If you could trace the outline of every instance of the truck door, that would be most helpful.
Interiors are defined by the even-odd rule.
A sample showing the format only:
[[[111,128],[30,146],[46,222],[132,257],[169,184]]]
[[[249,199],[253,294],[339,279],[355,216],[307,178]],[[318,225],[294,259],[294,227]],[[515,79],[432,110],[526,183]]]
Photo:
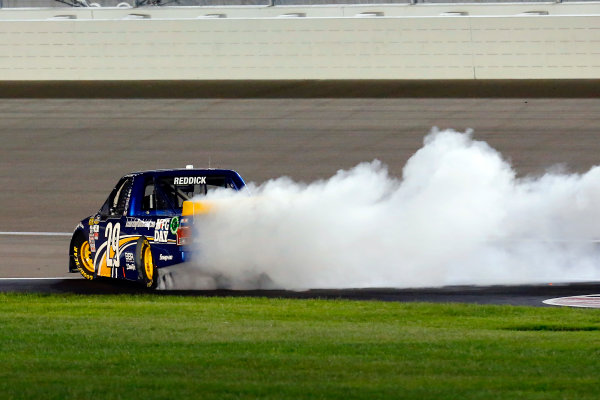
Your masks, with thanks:
[[[111,277],[120,277],[123,275],[119,271],[121,266],[120,253],[120,240],[123,234],[122,230],[125,226],[125,221],[129,208],[133,178],[131,177],[126,177],[121,179],[113,191],[100,211],[100,219],[96,246],[97,250],[94,260],[95,267],[98,276]]]

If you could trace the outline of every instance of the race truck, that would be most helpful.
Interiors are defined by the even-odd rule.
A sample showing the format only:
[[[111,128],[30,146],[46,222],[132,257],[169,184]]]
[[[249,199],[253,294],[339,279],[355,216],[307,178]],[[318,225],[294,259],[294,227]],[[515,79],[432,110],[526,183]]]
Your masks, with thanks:
[[[156,170],[131,173],[121,178],[97,213],[84,219],[76,226],[69,247],[69,272],[80,272],[85,279],[95,279],[100,277],[138,281],[150,288],[156,288],[159,280],[159,269],[185,262],[189,257],[189,246],[184,246],[189,239],[190,227],[185,225],[185,215],[196,212],[201,203],[191,199],[200,199],[211,191],[222,188],[240,191],[245,185],[244,181],[238,173],[232,170],[216,169],[196,169],[189,166],[185,169]]]

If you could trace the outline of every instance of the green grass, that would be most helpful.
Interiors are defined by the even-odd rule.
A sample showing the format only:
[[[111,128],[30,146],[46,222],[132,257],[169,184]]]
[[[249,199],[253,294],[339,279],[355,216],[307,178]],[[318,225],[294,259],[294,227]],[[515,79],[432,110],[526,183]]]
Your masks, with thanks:
[[[0,399],[61,399],[155,399],[213,398],[218,399],[258,398],[289,399],[597,399],[599,395],[600,357],[600,310],[495,306],[241,298],[168,297],[158,295],[102,296],[0,294]]]

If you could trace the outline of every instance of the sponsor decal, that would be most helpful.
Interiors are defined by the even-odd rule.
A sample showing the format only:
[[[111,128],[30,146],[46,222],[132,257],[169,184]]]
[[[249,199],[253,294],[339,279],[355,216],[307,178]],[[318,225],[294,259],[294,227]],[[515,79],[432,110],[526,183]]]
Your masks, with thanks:
[[[96,233],[100,232],[99,231],[99,225],[94,225],[90,227],[90,231]]]
[[[177,185],[201,184],[206,184],[206,176],[203,176],[199,177],[178,177],[174,178],[174,184]]]
[[[88,225],[90,226],[94,225],[94,218],[92,217],[90,217],[88,221]]]
[[[166,255],[160,254],[159,256],[159,260],[162,261],[168,261],[173,260],[173,255]]]
[[[134,254],[130,252],[126,252],[124,253],[126,264],[126,270],[136,270],[134,258]]]
[[[179,217],[176,216],[171,219],[170,226],[170,231],[172,234],[176,234],[179,227]]]
[[[90,251],[93,252],[95,252],[95,239],[94,234],[90,232],[89,234],[88,241],[90,247]]]
[[[171,218],[164,218],[156,220],[154,236],[154,241],[160,243],[167,243],[171,220]]]
[[[155,228],[158,230],[164,230],[168,229],[170,222],[171,218],[163,218],[161,219],[157,219],[156,222]]]
[[[99,238],[99,234],[98,232],[94,232],[93,234],[94,240],[98,240]]]
[[[128,217],[125,224],[125,227],[132,228],[141,228],[150,229],[155,227],[157,223],[153,220],[146,220],[135,218],[130,218]]]
[[[94,220],[93,223],[93,224],[98,225],[100,222],[100,215],[97,215]]]

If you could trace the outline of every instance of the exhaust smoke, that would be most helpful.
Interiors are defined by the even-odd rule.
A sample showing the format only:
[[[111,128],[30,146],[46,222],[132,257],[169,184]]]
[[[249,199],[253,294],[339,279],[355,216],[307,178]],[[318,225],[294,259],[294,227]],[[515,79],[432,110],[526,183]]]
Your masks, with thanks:
[[[401,179],[390,177],[385,166],[378,161],[363,163],[348,171],[340,171],[331,178],[307,184],[298,183],[286,178],[275,179],[258,186],[251,184],[242,192],[218,191],[207,197],[217,205],[211,213],[197,217],[196,229],[199,240],[193,270],[214,277],[216,286],[235,289],[276,288],[297,290],[310,288],[425,287],[464,284],[477,285],[585,281],[600,280],[600,253],[597,241],[600,237],[600,167],[594,167],[584,174],[548,173],[540,177],[518,178],[508,162],[485,142],[473,140],[470,132],[434,131],[425,138],[423,147],[412,156],[404,167]]]

